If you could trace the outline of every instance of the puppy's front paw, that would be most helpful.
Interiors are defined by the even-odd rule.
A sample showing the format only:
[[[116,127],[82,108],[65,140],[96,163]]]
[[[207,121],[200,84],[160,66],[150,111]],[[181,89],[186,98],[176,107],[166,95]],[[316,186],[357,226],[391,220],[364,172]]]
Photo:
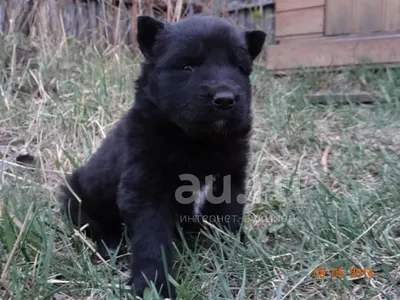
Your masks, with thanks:
[[[136,296],[143,298],[144,290],[149,286],[148,282],[153,282],[157,291],[161,297],[176,300],[176,291],[174,286],[169,283],[163,271],[163,268],[159,268],[155,266],[140,264],[135,266],[130,279],[129,282],[130,285],[134,285]],[[170,290],[168,290],[168,283],[169,287]]]
[[[242,218],[233,218],[233,219],[226,222],[222,222],[222,224],[221,224],[223,228],[234,235],[239,237],[240,242],[245,246],[246,246],[246,236],[244,230],[244,229],[242,226]]]

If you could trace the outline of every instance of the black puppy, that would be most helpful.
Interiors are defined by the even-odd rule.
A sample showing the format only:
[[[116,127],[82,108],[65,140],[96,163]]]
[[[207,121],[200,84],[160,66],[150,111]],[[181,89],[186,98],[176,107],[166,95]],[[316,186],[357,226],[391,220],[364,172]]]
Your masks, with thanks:
[[[163,264],[163,253],[167,262],[167,272],[171,272],[172,256],[172,240],[177,224],[187,230],[198,230],[205,218],[237,234],[241,226],[245,191],[246,168],[248,159],[249,141],[252,125],[250,76],[252,69],[253,61],[261,51],[267,35],[261,31],[240,32],[223,18],[194,16],[172,24],[165,24],[146,16],[138,17],[138,45],[145,58],[140,76],[136,82],[136,95],[134,105],[109,134],[98,150],[85,165],[77,169],[67,180],[69,187],[63,185],[63,209],[75,226],[89,225],[87,233],[98,245],[100,254],[106,256],[106,248],[116,248],[122,237],[122,224],[126,225],[131,241],[132,262],[130,283],[134,284],[137,295],[142,296],[147,284],[146,280],[153,281],[164,297],[176,298],[175,289],[168,283]]]

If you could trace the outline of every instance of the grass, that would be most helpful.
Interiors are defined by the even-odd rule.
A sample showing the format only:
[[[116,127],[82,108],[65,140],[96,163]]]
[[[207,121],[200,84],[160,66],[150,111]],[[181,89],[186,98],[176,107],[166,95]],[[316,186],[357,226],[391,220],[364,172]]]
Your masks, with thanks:
[[[259,67],[253,73],[255,122],[248,184],[246,228],[249,236],[248,248],[244,248],[233,239],[223,235],[211,245],[200,242],[177,245],[176,280],[181,297],[187,299],[398,299],[400,295],[400,248],[400,70],[384,68],[377,71],[361,68],[344,70],[340,75],[327,71],[323,73],[310,72],[276,79]],[[95,261],[91,242],[77,232],[73,233],[61,222],[56,201],[57,187],[62,180],[62,173],[86,161],[118,119],[133,103],[133,81],[138,76],[139,60],[122,47],[98,48],[81,46],[75,42],[54,46],[39,44],[31,64],[17,59],[14,36],[2,39],[3,66],[0,83],[0,241],[0,299],[132,299],[129,289],[124,288],[123,281],[126,277],[127,257],[103,262]],[[372,105],[317,105],[306,102],[304,95],[311,91],[350,91],[355,89],[373,92],[377,101]],[[360,268],[373,271],[368,278],[351,278],[351,268]],[[331,149],[326,162],[327,172],[320,163],[323,153],[330,145]],[[315,268],[328,270],[326,278],[315,278]],[[339,276],[343,270],[344,278],[332,278],[333,268]],[[153,289],[147,299],[156,299]]]

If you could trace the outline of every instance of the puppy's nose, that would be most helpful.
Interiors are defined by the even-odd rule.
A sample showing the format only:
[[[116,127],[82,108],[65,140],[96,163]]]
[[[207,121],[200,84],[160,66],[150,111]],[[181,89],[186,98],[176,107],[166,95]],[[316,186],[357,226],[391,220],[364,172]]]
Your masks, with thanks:
[[[221,91],[223,92],[217,92],[214,97],[213,100],[214,105],[215,105],[219,108],[223,109],[227,109],[231,107],[235,104],[235,95],[231,92],[225,91]]]

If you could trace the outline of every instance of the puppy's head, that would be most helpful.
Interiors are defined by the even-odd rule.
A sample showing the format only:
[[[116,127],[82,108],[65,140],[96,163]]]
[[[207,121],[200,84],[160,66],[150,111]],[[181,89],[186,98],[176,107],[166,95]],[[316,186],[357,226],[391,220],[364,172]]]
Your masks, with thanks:
[[[145,62],[142,75],[141,87],[147,98],[157,106],[164,116],[190,134],[214,134],[230,132],[251,126],[251,93],[250,76],[254,59],[259,55],[265,42],[266,34],[261,31],[252,31],[242,32],[238,30],[226,20],[216,17],[194,16],[173,24],[165,24],[146,16],[140,16],[138,20],[138,33],[137,38],[139,47],[145,58]]]

